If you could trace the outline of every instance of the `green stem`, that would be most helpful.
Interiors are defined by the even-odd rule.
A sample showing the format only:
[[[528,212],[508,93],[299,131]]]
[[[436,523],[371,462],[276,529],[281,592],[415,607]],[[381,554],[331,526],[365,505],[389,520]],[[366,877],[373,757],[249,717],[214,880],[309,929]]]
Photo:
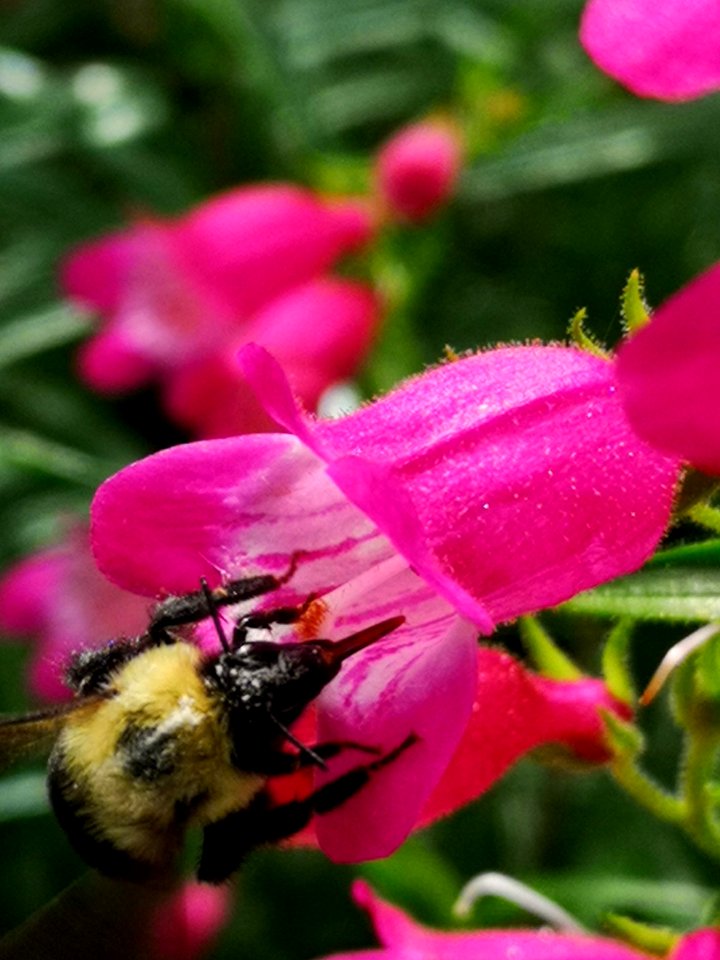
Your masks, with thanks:
[[[682,792],[685,802],[686,813],[683,825],[686,831],[700,847],[717,859],[720,859],[720,830],[714,816],[714,807],[707,789],[708,784],[712,783],[716,770],[718,749],[720,745],[720,738],[716,732],[696,731],[691,730],[688,739],[682,777]]]
[[[644,773],[636,764],[634,758],[619,756],[611,763],[611,771],[618,784],[639,804],[659,819],[682,827],[686,814],[686,806],[683,800],[666,791]]]

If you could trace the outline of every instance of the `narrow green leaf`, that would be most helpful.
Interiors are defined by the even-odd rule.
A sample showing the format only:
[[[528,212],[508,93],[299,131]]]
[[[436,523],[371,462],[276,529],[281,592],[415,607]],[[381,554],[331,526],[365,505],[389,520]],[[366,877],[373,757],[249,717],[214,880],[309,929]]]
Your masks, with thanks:
[[[594,177],[643,168],[669,158],[709,151],[710,145],[707,135],[708,123],[713,127],[720,125],[720,101],[707,99],[677,106],[662,104],[638,103],[585,114],[574,120],[546,124],[519,138],[503,153],[479,160],[464,176],[462,194],[467,201],[494,200],[565,184],[581,182]]]
[[[16,319],[0,328],[0,369],[21,360],[50,349],[76,340],[88,333],[92,326],[91,320],[65,306],[56,304],[49,306],[46,310]]]
[[[3,428],[0,440],[0,463],[4,462],[20,468],[94,488],[117,468],[117,464],[102,461],[76,449],[52,442],[38,435],[23,431]]]
[[[640,620],[693,623],[710,621],[720,618],[720,567],[652,567],[580,594],[561,606],[559,610],[576,615],[587,615],[605,617],[627,617]]]

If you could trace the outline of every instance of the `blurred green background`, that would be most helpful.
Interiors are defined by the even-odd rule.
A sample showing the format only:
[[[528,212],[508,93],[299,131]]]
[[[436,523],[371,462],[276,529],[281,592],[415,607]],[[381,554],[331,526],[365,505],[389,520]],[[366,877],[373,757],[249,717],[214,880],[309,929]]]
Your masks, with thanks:
[[[84,511],[98,482],[129,461],[184,437],[161,417],[149,392],[114,401],[93,396],[73,378],[72,355],[88,321],[58,299],[55,277],[57,259],[71,244],[120,225],[131,211],[177,212],[222,188],[253,180],[289,179],[324,190],[363,190],[372,153],[397,126],[438,108],[456,113],[466,129],[471,157],[454,202],[429,226],[388,235],[368,266],[376,277],[407,294],[402,310],[392,315],[360,382],[369,394],[438,358],[447,343],[458,350],[503,339],[561,338],[575,309],[587,305],[593,331],[612,342],[619,336],[618,294],[632,266],[646,272],[648,298],[655,304],[720,255],[720,98],[712,97],[678,107],[639,101],[619,89],[589,63],[576,40],[580,0],[122,0],[2,0],[0,17],[0,561],[4,565],[51,540],[62,512]],[[619,794],[601,771],[582,777],[525,763],[475,806],[419,835],[389,861],[349,870],[308,852],[263,852],[253,857],[237,882],[238,904],[213,956],[304,959],[374,942],[364,919],[349,903],[348,882],[360,872],[428,923],[448,924],[448,907],[463,881],[480,870],[503,869],[541,887],[592,926],[610,908],[680,925],[695,921],[716,872],[673,830],[653,822]],[[83,870],[45,809],[40,776],[32,770],[0,784],[0,916],[4,929],[17,923]],[[0,646],[0,709],[23,708],[23,648]],[[668,777],[672,736],[662,703],[649,713],[656,773]],[[513,924],[526,919],[494,902],[477,907],[475,920]],[[582,661],[594,635],[592,627],[564,637]],[[650,670],[664,637],[651,630],[653,642],[640,671]]]

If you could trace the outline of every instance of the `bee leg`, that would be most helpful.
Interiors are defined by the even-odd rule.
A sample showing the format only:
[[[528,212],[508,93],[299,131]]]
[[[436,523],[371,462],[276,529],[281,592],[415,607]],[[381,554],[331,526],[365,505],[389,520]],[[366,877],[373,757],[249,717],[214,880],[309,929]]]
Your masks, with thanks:
[[[231,580],[210,591],[205,588],[179,596],[170,596],[159,602],[154,609],[148,630],[149,635],[161,643],[167,641],[168,635],[172,643],[171,631],[173,627],[196,623],[212,615],[212,607],[220,607],[242,602],[276,590],[290,580],[296,570],[299,557],[303,555],[304,551],[297,551],[292,554],[288,569],[281,575],[266,574]],[[208,604],[208,592],[211,596]]]
[[[201,882],[221,883],[239,868],[246,856],[258,846],[275,843],[292,836],[307,826],[313,815],[327,813],[339,807],[363,788],[370,780],[375,772],[391,762],[419,739],[415,734],[411,734],[391,752],[368,764],[354,768],[318,789],[305,798],[272,807],[266,792],[258,795],[249,806],[205,827],[203,837],[203,847],[197,875]]]
[[[325,761],[334,757],[344,750],[354,750],[369,754],[378,754],[380,749],[349,741],[333,741],[308,746],[300,744],[298,753],[290,753],[279,751],[271,753],[258,753],[257,757],[244,753],[237,763],[239,769],[250,770],[268,776],[282,776],[313,766],[326,768]]]
[[[263,575],[231,581],[210,591],[211,602],[209,606],[206,590],[202,589],[180,596],[170,596],[159,602],[153,612],[147,633],[160,643],[167,642],[173,627],[196,623],[212,615],[210,605],[219,607],[241,602],[277,589],[281,582],[280,578],[270,575]]]
[[[235,650],[244,643],[249,629],[269,629],[274,625],[288,625],[298,622],[317,599],[315,594],[311,594],[298,606],[279,607],[271,610],[252,613],[239,618],[233,630],[232,646]]]

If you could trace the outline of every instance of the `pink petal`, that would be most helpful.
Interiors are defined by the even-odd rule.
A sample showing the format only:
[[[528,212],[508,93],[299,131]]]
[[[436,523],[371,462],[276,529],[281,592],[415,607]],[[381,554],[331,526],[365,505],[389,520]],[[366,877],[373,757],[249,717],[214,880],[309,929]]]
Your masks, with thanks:
[[[347,663],[337,680],[326,689],[318,700],[319,741],[348,740],[378,748],[385,757],[414,735],[418,740],[371,776],[369,783],[339,809],[316,819],[316,832],[320,846],[334,861],[351,862],[387,856],[404,840],[416,824],[420,811],[452,755],[469,720],[474,691],[476,632],[472,625],[456,617],[449,606],[406,568],[395,580],[362,597],[364,621],[370,623],[401,609],[407,616],[407,624]],[[334,780],[340,773],[368,762],[368,756],[347,750],[318,782]],[[327,599],[332,608],[333,594]]]
[[[43,628],[51,616],[52,606],[51,597],[57,593],[61,580],[64,561],[64,551],[56,548],[40,552],[20,561],[6,572],[0,581],[0,629],[8,634],[21,635],[31,634]]]
[[[194,271],[206,287],[215,291],[246,318],[281,293],[326,271],[340,257],[367,242],[373,232],[367,209],[355,201],[325,203],[308,191],[291,185],[270,184],[238,188],[204,203],[188,216],[182,226],[182,240],[187,268]]]
[[[252,314],[281,294],[322,274],[342,256],[368,241],[373,231],[368,210],[357,201],[327,202],[295,186],[277,184],[239,188],[204,203],[185,216],[174,220],[142,220],[127,230],[84,245],[68,257],[61,271],[61,281],[67,294],[102,312],[115,346],[120,342],[127,355],[120,357],[121,370],[113,369],[114,356],[97,348],[82,360],[86,379],[104,389],[120,389],[124,384],[134,385],[128,357],[136,353],[152,364],[172,368],[214,351],[232,333],[241,330]]]
[[[720,402],[720,378],[717,373],[720,354],[720,265],[715,265],[668,300],[655,312],[650,323],[621,346],[617,358],[617,376],[628,418],[639,435],[665,453],[681,457],[700,469],[714,474],[720,472],[720,423],[716,415]]]
[[[380,305],[373,291],[364,284],[336,278],[325,277],[296,288],[273,301],[251,320],[245,336],[246,342],[257,342],[275,355],[287,373],[294,391],[308,409],[314,409],[321,395],[330,385],[350,377],[355,373],[369,350],[380,319]]]
[[[700,96],[720,88],[720,11],[714,0],[591,0],[584,10],[580,32],[581,42],[598,66],[638,95],[668,100],[684,100]]]
[[[437,367],[407,382],[387,396],[340,420],[315,422],[301,414],[277,364],[258,347],[248,346],[240,353],[241,366],[269,412],[328,463],[330,474],[345,494],[379,526],[414,568],[464,614],[486,630],[488,613],[496,623],[561,602],[578,592],[639,567],[654,550],[668,523],[679,463],[655,452],[632,431],[617,395],[612,364],[573,348],[536,346],[500,348]]]
[[[720,960],[720,930],[716,927],[694,931],[682,937],[675,948],[670,953],[671,960]]]
[[[64,259],[60,267],[60,284],[64,294],[83,305],[104,314],[114,312],[121,302],[130,266],[136,254],[136,240],[131,229],[109,234],[102,238],[80,245]]]
[[[609,710],[627,719],[628,709],[611,698],[604,684],[592,679],[562,682],[547,679],[532,673],[507,654],[495,649],[480,647],[477,652],[477,684],[470,721],[449,766],[445,771],[423,812],[422,821],[428,823],[451,812],[482,794],[526,753],[542,745],[553,743],[562,743],[587,762],[603,762],[609,759],[600,710]]]
[[[385,949],[334,955],[336,960],[374,956],[383,956],[397,960],[410,957],[420,960],[506,960],[510,957],[527,958],[534,960],[648,960],[648,955],[618,942],[600,936],[557,933],[546,930],[483,930],[466,932],[434,930],[416,923],[402,911],[378,897],[364,881],[356,881],[353,887],[353,896],[357,903],[369,912],[378,937]]]
[[[168,960],[196,960],[208,951],[229,918],[232,897],[230,887],[212,886],[195,883],[188,883],[157,912],[151,932],[153,955]]]
[[[292,436],[266,434],[194,443],[168,449],[131,465],[101,485],[93,502],[93,548],[97,563],[106,576],[127,590],[152,596],[196,590],[202,575],[214,584],[226,577],[286,572],[292,554],[304,551],[287,593],[302,599],[310,592],[325,593],[394,554],[391,546],[325,475],[324,464]]]
[[[401,219],[418,223],[436,212],[450,197],[460,170],[462,149],[459,133],[448,123],[425,121],[405,128],[395,133],[378,153],[376,173],[379,191],[391,213]]]
[[[119,589],[100,574],[91,557],[86,529],[81,524],[70,530],[62,544],[40,552],[21,562],[7,574],[0,585],[0,623],[8,632],[34,638],[35,650],[30,669],[30,687],[43,700],[66,700],[71,694],[63,681],[63,672],[71,655],[78,650],[99,646],[116,636],[135,636],[146,628],[149,607],[145,600]]]
[[[237,361],[237,352],[244,341],[253,340],[273,350],[283,365],[294,390],[308,409],[314,409],[322,393],[331,385],[353,375],[366,355],[379,319],[379,304],[371,290],[360,284],[333,278],[323,278],[297,287],[278,297],[254,316],[242,338],[233,340],[212,356],[198,359],[174,371],[168,379],[164,399],[170,416],[202,438],[230,436],[240,433],[277,430],[275,423],[264,410],[243,376]]]
[[[101,393],[114,393],[135,389],[150,379],[157,369],[155,363],[132,346],[121,336],[109,329],[94,336],[83,345],[78,352],[76,359],[78,374],[89,386]]]
[[[206,439],[229,437],[244,433],[277,432],[277,426],[265,411],[239,369],[236,346],[233,342],[229,348],[186,364],[172,371],[164,377],[163,405],[169,417],[196,437]]]

